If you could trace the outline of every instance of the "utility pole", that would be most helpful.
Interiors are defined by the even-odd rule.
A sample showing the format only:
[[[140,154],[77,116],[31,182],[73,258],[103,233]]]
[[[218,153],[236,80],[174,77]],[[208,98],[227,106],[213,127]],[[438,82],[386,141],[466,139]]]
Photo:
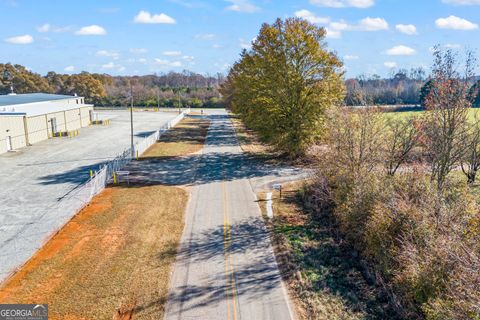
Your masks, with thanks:
[[[130,112],[131,130],[131,148],[132,158],[136,157],[135,156],[134,144],[133,127],[133,88],[131,80],[130,83],[130,93],[131,103]]]
[[[180,92],[180,88],[178,91],[178,101],[179,115],[181,112],[181,103]]]

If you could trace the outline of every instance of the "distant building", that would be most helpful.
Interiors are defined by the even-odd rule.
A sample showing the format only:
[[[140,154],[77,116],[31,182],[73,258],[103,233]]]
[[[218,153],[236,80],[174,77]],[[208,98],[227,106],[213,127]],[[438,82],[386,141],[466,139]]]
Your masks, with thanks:
[[[63,135],[68,135],[68,133],[90,125],[93,111],[93,105],[85,104],[83,97],[40,93],[33,93],[31,94],[22,94],[0,95],[0,154],[34,144],[53,137]]]

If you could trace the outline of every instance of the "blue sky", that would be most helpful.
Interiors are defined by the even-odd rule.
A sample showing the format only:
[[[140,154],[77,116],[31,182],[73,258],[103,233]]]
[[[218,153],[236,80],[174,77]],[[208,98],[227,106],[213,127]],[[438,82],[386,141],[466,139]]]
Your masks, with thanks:
[[[19,63],[42,75],[51,70],[63,73],[72,73],[84,71],[126,75],[159,73],[171,70],[179,71],[186,69],[202,73],[226,72],[231,64],[237,59],[242,48],[248,47],[263,22],[272,22],[278,17],[300,16],[328,29],[328,46],[344,60],[348,76],[375,73],[384,76],[396,69],[422,66],[428,69],[431,63],[431,46],[439,44],[462,51],[465,47],[479,51],[480,43],[480,0],[234,0],[87,0],[77,1],[55,0],[0,0],[0,62]]]

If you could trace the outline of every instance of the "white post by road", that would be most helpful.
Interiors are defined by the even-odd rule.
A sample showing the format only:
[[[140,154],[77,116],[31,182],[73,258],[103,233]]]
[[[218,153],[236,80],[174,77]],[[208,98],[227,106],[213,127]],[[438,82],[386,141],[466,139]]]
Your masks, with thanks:
[[[270,192],[266,194],[266,196],[267,204],[266,202],[267,215],[269,218],[273,218],[273,214],[272,197],[272,192]]]

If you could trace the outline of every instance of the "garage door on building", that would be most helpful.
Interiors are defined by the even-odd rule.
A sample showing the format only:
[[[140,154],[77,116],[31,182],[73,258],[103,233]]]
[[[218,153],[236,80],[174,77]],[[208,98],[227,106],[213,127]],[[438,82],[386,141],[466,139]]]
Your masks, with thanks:
[[[66,131],[71,131],[76,130],[81,128],[81,123],[80,119],[81,115],[79,109],[71,109],[73,110],[69,110],[65,111],[66,129]]]
[[[30,144],[32,144],[48,139],[47,119],[45,115],[38,115],[40,116],[29,117],[27,118],[28,138]]]

